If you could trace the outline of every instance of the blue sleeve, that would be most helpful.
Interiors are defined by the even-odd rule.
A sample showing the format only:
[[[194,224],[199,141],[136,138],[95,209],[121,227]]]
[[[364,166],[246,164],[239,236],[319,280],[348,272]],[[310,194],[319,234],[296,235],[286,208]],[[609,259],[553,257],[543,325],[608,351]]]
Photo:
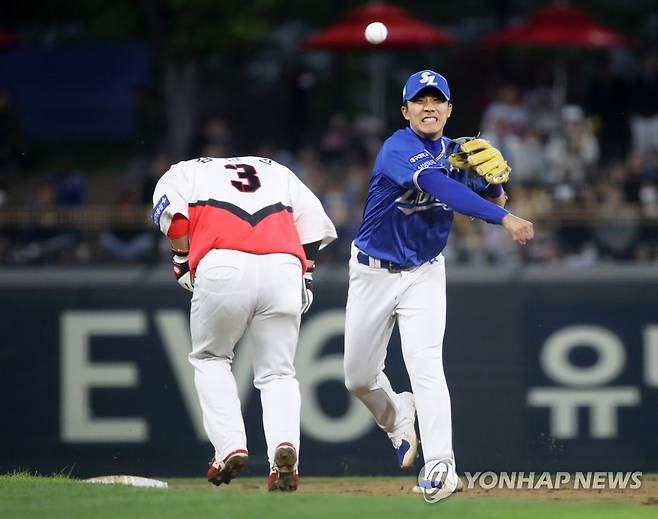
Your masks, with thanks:
[[[440,170],[435,167],[421,171],[417,176],[416,183],[421,190],[434,196],[457,212],[484,220],[490,223],[501,224],[502,220],[508,213],[505,209],[483,198],[464,185],[448,177]]]
[[[406,146],[398,141],[395,146],[392,145],[387,142],[383,147],[377,162],[378,168],[382,173],[386,177],[399,186],[409,189],[416,189],[414,182],[414,176],[418,170],[438,166],[436,161],[429,152],[421,147],[416,147]]]

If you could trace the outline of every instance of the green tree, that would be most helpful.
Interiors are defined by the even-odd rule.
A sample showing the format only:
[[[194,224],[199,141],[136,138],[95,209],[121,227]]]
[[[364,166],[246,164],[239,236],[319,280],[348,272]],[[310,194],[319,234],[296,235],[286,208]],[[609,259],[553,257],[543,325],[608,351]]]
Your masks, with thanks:
[[[163,101],[167,124],[166,139],[169,153],[175,158],[184,157],[191,141],[198,117],[198,104],[201,79],[201,62],[207,55],[230,53],[246,43],[261,40],[269,33],[273,22],[280,18],[275,9],[276,0],[117,0],[110,2],[102,0],[56,0],[40,5],[37,10],[28,2],[12,2],[3,15],[3,24],[11,30],[29,35],[34,39],[52,42],[77,41],[141,41],[152,49],[155,60],[155,80]]]
[[[200,62],[205,55],[231,52],[237,45],[252,40],[262,39],[270,31],[272,18],[271,13],[275,0],[221,0],[139,0],[139,9],[156,57],[160,89],[164,102],[168,124],[167,140],[169,152],[175,157],[183,157],[189,146],[197,123],[200,76]]]

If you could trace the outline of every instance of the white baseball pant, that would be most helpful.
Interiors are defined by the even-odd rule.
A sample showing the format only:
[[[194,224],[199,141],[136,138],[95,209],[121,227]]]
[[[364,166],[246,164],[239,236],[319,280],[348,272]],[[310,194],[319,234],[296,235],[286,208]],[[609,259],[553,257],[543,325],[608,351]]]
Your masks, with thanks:
[[[387,348],[396,319],[400,331],[402,352],[414,395],[425,462],[446,458],[453,459],[450,397],[443,369],[442,348],[446,316],[445,259],[441,256],[412,270],[392,273],[382,268],[375,268],[358,263],[356,259],[357,249],[353,247],[349,266],[350,272],[345,331],[345,371],[346,387],[365,404],[374,416],[378,425],[387,432],[393,432],[399,422],[397,415],[397,396],[384,372]]]
[[[188,358],[195,370],[195,384],[201,406],[205,430],[215,449],[216,459],[222,460],[234,450],[248,448],[236,383],[231,370],[234,348],[243,335],[253,353],[254,386],[260,390],[264,429],[270,466],[274,465],[274,449],[282,442],[292,443],[299,454],[300,418],[300,394],[293,364],[299,332],[300,319],[302,271],[299,259],[287,254],[256,255],[234,250],[213,249],[207,253],[198,265],[191,307],[191,321],[192,351]]]

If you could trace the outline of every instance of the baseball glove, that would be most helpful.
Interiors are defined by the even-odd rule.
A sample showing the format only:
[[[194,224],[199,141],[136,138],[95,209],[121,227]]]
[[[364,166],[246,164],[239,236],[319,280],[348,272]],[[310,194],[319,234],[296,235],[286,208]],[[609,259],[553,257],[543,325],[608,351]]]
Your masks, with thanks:
[[[484,178],[489,184],[501,184],[508,181],[511,168],[507,163],[499,150],[495,148],[486,140],[474,137],[462,137],[454,140],[459,146],[460,151],[449,156],[449,161],[452,166],[461,169],[469,170]]]

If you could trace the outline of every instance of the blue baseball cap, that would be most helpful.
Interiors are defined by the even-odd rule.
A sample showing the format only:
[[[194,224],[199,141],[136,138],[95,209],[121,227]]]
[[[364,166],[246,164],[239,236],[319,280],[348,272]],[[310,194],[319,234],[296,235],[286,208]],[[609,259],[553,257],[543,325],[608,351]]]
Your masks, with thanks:
[[[450,101],[450,90],[447,80],[440,74],[431,70],[424,70],[412,74],[408,79],[404,87],[402,96],[403,102],[411,100],[414,97],[423,89],[428,88],[434,88],[443,94],[446,100]]]

